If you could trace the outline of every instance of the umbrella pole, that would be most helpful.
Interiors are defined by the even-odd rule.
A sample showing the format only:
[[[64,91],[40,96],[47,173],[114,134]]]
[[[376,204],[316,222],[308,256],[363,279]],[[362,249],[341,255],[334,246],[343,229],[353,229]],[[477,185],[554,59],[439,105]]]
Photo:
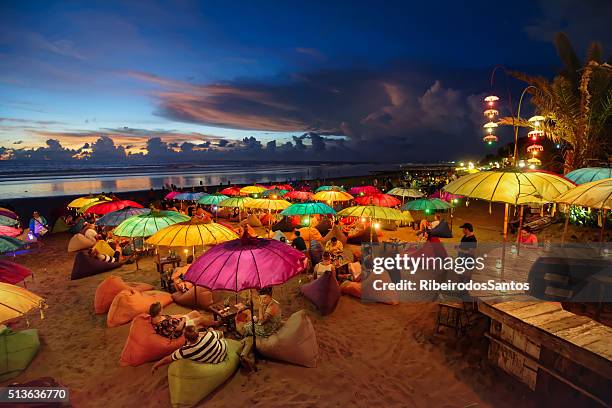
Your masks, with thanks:
[[[561,241],[563,245],[565,242],[565,238],[567,231],[569,222],[570,214],[569,209],[568,207],[568,212],[566,213],[566,217],[564,225]]]
[[[248,292],[250,292],[251,302],[250,306],[251,314],[252,331],[253,339],[253,354],[255,365],[257,362],[257,357],[256,338],[256,334],[254,316],[254,302],[253,298],[252,289]]]
[[[132,238],[132,246],[135,259],[136,267],[137,270],[139,270],[138,257],[138,256],[135,245],[134,240],[134,238]]]
[[[603,243],[604,237],[605,228],[606,224],[607,216],[607,209],[603,209],[602,212],[602,225],[600,233],[600,242]]]
[[[504,215],[503,237],[502,252],[502,262],[501,273],[500,278],[503,280],[505,264],[506,240],[507,241],[508,222],[509,210],[509,204],[507,203],[505,204]]]
[[[519,254],[520,250],[520,240],[521,232],[523,225],[523,221],[524,207],[525,206],[521,205],[519,211],[519,226],[517,236],[517,254]]]

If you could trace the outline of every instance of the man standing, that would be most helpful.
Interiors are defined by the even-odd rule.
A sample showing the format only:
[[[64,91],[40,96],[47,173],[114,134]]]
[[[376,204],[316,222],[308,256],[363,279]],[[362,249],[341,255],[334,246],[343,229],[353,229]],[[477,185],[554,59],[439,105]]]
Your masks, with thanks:
[[[458,248],[458,253],[459,257],[468,258],[475,258],[475,253],[477,245],[477,239],[473,232],[473,225],[470,223],[465,223],[459,227],[463,229],[463,236],[461,240],[460,244]]]

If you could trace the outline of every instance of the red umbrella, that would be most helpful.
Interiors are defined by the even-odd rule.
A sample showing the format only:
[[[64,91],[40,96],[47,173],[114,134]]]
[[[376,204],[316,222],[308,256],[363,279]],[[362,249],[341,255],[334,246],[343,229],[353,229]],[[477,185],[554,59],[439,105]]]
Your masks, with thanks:
[[[352,196],[379,194],[381,193],[381,191],[375,187],[370,185],[366,185],[368,186],[362,186],[354,187],[349,190],[349,194],[354,195]]]
[[[304,201],[312,199],[312,198],[314,194],[310,192],[305,191],[301,191],[293,190],[295,191],[290,191],[283,196],[283,198],[295,199],[296,200]]]
[[[394,197],[390,195],[384,194],[374,194],[361,196],[356,197],[354,201],[360,205],[372,205],[386,207],[394,207],[401,204],[401,201]]]
[[[270,189],[275,189],[282,190],[293,191],[294,190],[292,186],[288,184],[281,184],[277,185],[272,185],[267,188]]]
[[[240,194],[240,188],[238,187],[228,187],[220,191],[220,194],[223,194],[229,196],[239,196]]]
[[[5,260],[0,259],[0,282],[11,284],[16,284],[22,281],[33,273],[31,271],[23,266],[13,262]]]
[[[88,208],[85,212],[86,214],[93,213],[91,214],[101,215],[120,210],[127,207],[138,208],[142,208],[144,207],[140,204],[130,200],[116,200],[114,201],[105,202],[98,204],[94,205]]]
[[[181,194],[181,192],[179,191],[171,191],[171,192],[167,194],[164,198],[166,200],[170,200],[174,199],[175,196]]]
[[[4,226],[0,225],[0,235],[3,236],[15,237],[19,236],[22,232],[23,231],[19,228],[12,227],[8,226]]]

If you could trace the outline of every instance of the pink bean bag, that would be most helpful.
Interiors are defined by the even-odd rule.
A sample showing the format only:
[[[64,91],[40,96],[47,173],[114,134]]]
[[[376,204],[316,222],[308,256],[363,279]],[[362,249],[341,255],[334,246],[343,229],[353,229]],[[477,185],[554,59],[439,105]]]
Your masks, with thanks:
[[[332,313],[336,307],[341,295],[340,287],[335,277],[328,271],[312,282],[302,286],[301,289],[302,294],[314,304],[322,315],[327,315]]]
[[[124,282],[122,278],[118,276],[112,275],[107,278],[99,284],[96,290],[94,298],[94,308],[96,314],[100,314],[107,313],[116,295],[124,290],[148,291],[154,289],[152,285],[144,283],[138,283]]]
[[[166,306],[173,302],[172,297],[168,292],[154,291],[139,292],[133,289],[122,291],[116,295],[109,309],[107,317],[107,327],[114,327],[119,326],[130,322],[135,317],[143,313],[148,313],[151,303],[160,302],[162,306]]]
[[[170,354],[184,345],[185,341],[183,336],[176,339],[170,339],[156,334],[154,329],[150,322],[150,316],[147,314],[140,314],[133,318],[130,328],[129,334],[123,349],[119,362],[121,366],[137,366],[149,362],[156,361]]]

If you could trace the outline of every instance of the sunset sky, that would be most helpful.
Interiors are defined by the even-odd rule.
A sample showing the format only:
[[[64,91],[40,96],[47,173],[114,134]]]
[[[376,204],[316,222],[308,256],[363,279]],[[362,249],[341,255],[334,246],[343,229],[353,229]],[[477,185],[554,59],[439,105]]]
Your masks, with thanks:
[[[11,149],[28,149],[46,145],[46,139],[58,139],[63,147],[76,149],[105,135],[131,152],[143,152],[147,140],[154,136],[176,147],[184,142],[229,149],[253,142],[252,136],[265,147],[274,140],[276,146],[319,145],[319,152],[329,152],[330,147],[365,152],[382,160],[425,157],[444,143],[447,158],[462,152],[487,152],[481,141],[482,97],[490,92],[489,75],[495,65],[551,76],[560,64],[551,41],[556,31],[565,30],[582,54],[590,40],[600,40],[609,53],[612,35],[606,17],[612,15],[612,1],[527,0],[506,2],[475,1],[399,2],[328,1],[324,2],[249,1],[242,2],[138,1],[121,2],[102,1],[72,2],[3,1],[0,5],[0,146]],[[503,97],[506,91],[505,78],[500,74],[493,91]],[[520,82],[509,80],[512,91],[520,89]]]

